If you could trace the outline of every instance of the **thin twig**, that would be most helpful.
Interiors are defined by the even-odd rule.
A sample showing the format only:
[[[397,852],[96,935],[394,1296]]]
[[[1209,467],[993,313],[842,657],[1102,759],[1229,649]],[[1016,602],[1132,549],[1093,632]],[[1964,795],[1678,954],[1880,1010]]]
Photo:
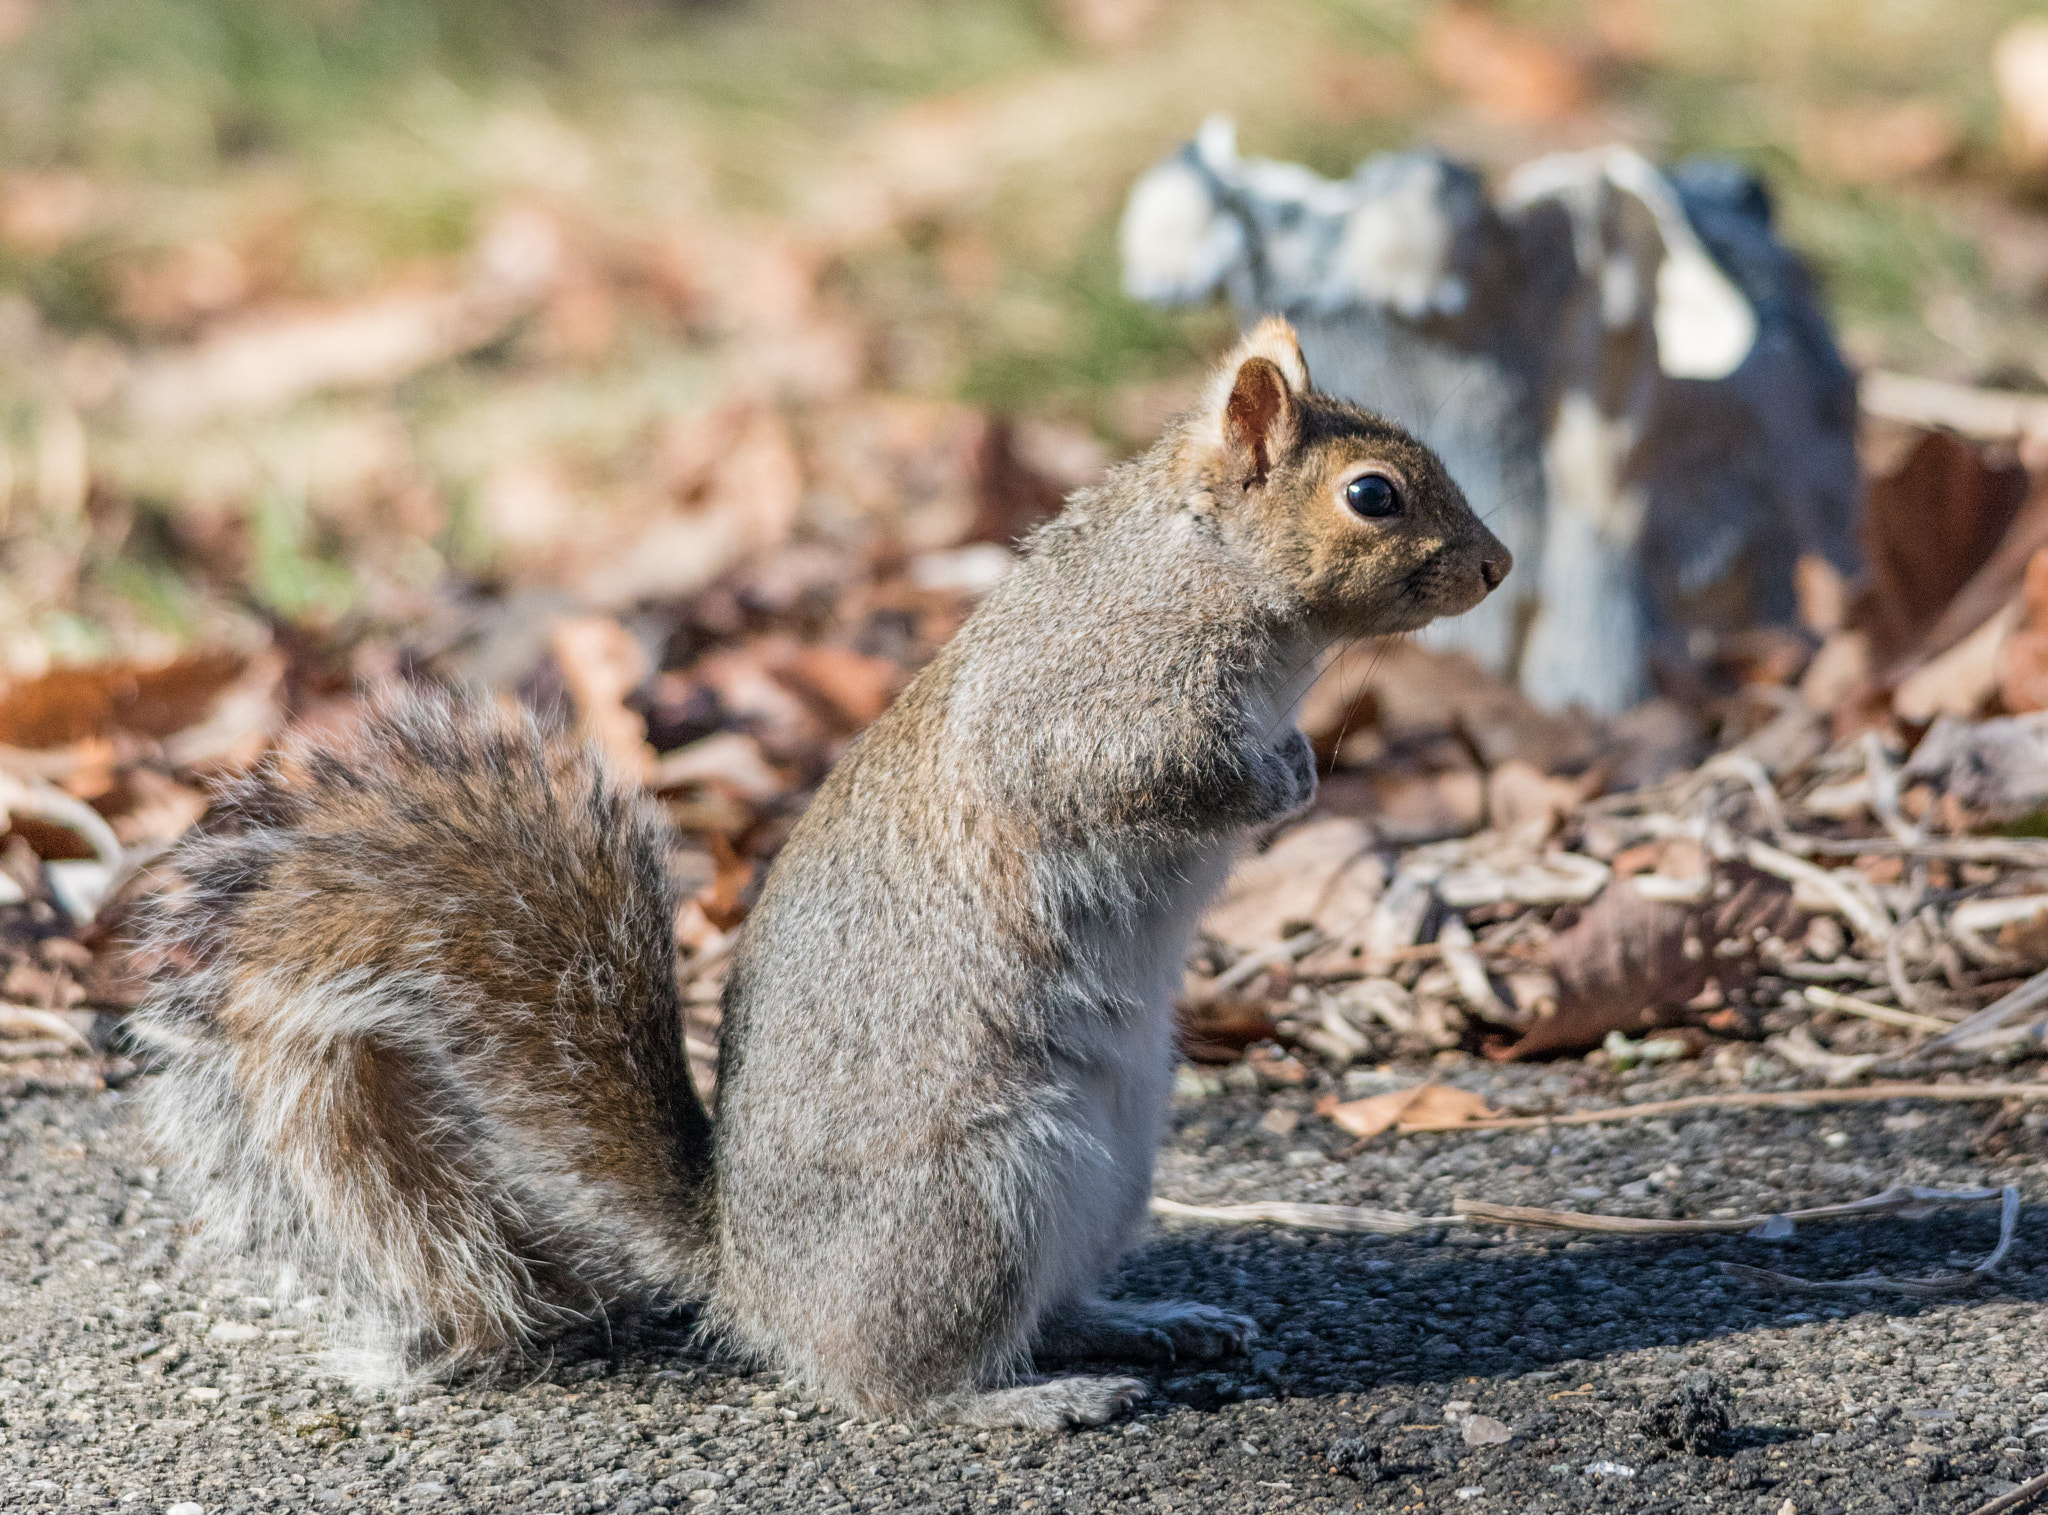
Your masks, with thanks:
[[[1777,838],[1779,845],[1789,852],[1812,856],[1907,856],[1958,862],[1977,862],[2019,867],[2048,867],[2048,840],[2030,838],[1964,837],[1927,837],[1909,845],[1891,837],[1853,838],[1824,838],[1789,832]]]
[[[1191,1205],[1156,1196],[1150,1201],[1153,1213],[1173,1218],[1230,1224],[1263,1223],[1298,1229],[1393,1235],[1464,1223],[1461,1216],[1422,1216],[1365,1207],[1281,1202],[1212,1206]]]
[[[1853,980],[1872,985],[1885,977],[1881,969],[1860,959],[1848,958],[1832,962],[1815,963],[1797,962],[1779,962],[1771,965],[1771,971],[1780,976],[1804,983],[1823,983]]]
[[[1885,942],[1884,959],[1887,980],[1900,1004],[1910,1011],[1922,1011],[1928,1008],[1928,1001],[1911,982],[1907,975],[1904,962],[1904,940],[1909,924],[1919,917],[1902,915],[1900,925],[1890,932]],[[1925,866],[1916,862],[1915,869]]]
[[[1858,386],[1859,405],[1866,414],[1922,427],[1938,426],[1981,439],[2004,439],[2048,431],[2048,399],[2032,393],[1991,389],[1882,370],[1869,370],[1861,376]]]
[[[2043,1473],[1968,1513],[1968,1515],[2005,1515],[2031,1504],[2048,1492],[2048,1473]]]
[[[1802,991],[1804,999],[1816,1008],[1834,1011],[1909,1029],[1945,1032],[1953,1027],[1954,1022],[1877,1004],[1868,1000],[1834,991],[1815,985],[1808,985]]]
[[[1759,870],[1793,884],[1805,883],[1832,902],[1860,936],[1873,943],[1884,943],[1894,926],[1882,907],[1864,899],[1830,872],[1753,838],[1734,843],[1734,854]]]
[[[1945,1034],[1918,1050],[1921,1056],[1955,1047],[1975,1044],[2007,1029],[2009,1023],[2048,1004],[2048,970],[2044,970],[1995,1002],[1963,1020]],[[2024,1031],[2012,1031],[2013,1036],[2024,1035]]]
[[[1974,1272],[1942,1275],[1927,1279],[1898,1279],[1873,1271],[1839,1280],[1816,1280],[1733,1262],[1723,1261],[1717,1265],[1723,1274],[1732,1278],[1789,1292],[1834,1294],[1871,1292],[1893,1294],[1905,1297],[1938,1297],[1961,1292],[1977,1286],[1982,1277]]]
[[[1518,1129],[1595,1124],[1711,1109],[1792,1108],[1911,1099],[1945,1102],[1968,1102],[2007,1099],[2048,1100],[2048,1084],[1969,1084],[1891,1083],[1841,1089],[1731,1092],[1548,1115],[1494,1117],[1403,1126],[1402,1133]]]
[[[1210,994],[1222,994],[1241,987],[1272,967],[1295,961],[1329,941],[1329,937],[1318,928],[1312,928],[1247,954],[1218,976],[1209,987]]]
[[[1724,1273],[1791,1292],[1828,1293],[1880,1292],[1910,1297],[1934,1297],[1963,1292],[1995,1274],[2016,1236],[2020,1207],[2019,1190],[2013,1185],[1996,1190],[1958,1191],[1944,1197],[1957,1200],[1995,1196],[2001,1201],[2000,1237],[1992,1252],[1967,1271],[1920,1279],[1898,1279],[1873,1271],[1842,1280],[1810,1280],[1794,1275],[1727,1262],[1718,1264]],[[1894,1212],[1903,1215],[1928,1212],[1901,1209]]]
[[[1949,1205],[1974,1204],[2002,1198],[2007,1191],[1996,1188],[1944,1190],[1898,1185],[1865,1199],[1792,1211],[1703,1220],[1605,1216],[1577,1212],[1454,1200],[1454,1212],[1476,1222],[1509,1225],[1516,1224],[1577,1231],[1640,1234],[1760,1233],[1763,1240],[1788,1238],[1797,1224],[1888,1215],[1917,1219]]]
[[[730,956],[739,938],[740,932],[736,928],[723,933],[688,959],[681,965],[684,979],[699,978]]]
[[[1792,1235],[1799,1224],[1889,1215],[1916,1220],[1948,1206],[1999,1200],[2002,1206],[2001,1244],[1972,1274],[1989,1273],[2001,1262],[2018,1222],[2017,1189],[1934,1190],[1912,1186],[1896,1186],[1861,1200],[1794,1211],[1715,1219],[1666,1219],[1604,1215],[1458,1199],[1450,1216],[1416,1215],[1358,1206],[1279,1202],[1201,1206],[1155,1197],[1150,1204],[1154,1213],[1169,1217],[1227,1224],[1262,1223],[1297,1229],[1394,1235],[1454,1225],[1528,1226],[1577,1232],[1643,1236],[1675,1236],[1705,1234],[1746,1234],[1778,1241]]]
[[[41,1038],[56,1038],[79,1052],[93,1051],[91,1041],[72,1023],[54,1012],[30,1007],[0,1003],[0,1037],[11,1038],[26,1036]]]
[[[24,778],[0,772],[0,806],[10,813],[44,820],[73,832],[92,846],[100,861],[111,869],[118,869],[123,861],[123,848],[109,824],[89,805],[44,780]]]
[[[1921,839],[1921,831],[1905,819],[1901,809],[1898,777],[1876,731],[1866,731],[1861,739],[1867,774],[1872,795],[1871,808],[1893,838],[1906,848],[1916,848]]]

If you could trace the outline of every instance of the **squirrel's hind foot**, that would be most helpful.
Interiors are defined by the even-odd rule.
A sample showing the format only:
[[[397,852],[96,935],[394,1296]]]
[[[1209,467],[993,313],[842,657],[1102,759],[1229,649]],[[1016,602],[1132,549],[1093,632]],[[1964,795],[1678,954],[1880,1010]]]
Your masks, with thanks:
[[[985,1428],[1011,1427],[1047,1431],[1101,1425],[1148,1395],[1146,1384],[1134,1378],[1074,1376],[1003,1389],[956,1396],[935,1406],[936,1418],[952,1423]]]
[[[1033,1357],[1041,1363],[1071,1361],[1118,1361],[1166,1364],[1213,1360],[1243,1354],[1247,1341],[1258,1334],[1256,1323],[1245,1317],[1193,1302],[1137,1303],[1085,1300],[1060,1311],[1042,1326],[1033,1346]]]

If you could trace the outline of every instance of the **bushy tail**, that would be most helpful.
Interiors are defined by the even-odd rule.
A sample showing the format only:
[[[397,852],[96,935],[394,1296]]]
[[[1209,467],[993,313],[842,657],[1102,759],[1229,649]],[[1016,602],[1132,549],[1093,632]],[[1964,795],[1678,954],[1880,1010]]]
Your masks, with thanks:
[[[585,747],[496,706],[408,696],[385,702],[359,731],[331,743],[295,741],[234,787],[171,855],[143,943],[156,977],[139,1024],[169,1055],[145,1097],[155,1141],[186,1178],[209,1240],[333,1278],[348,1313],[405,1369],[432,1371],[513,1356],[539,1333],[618,1298],[701,1288],[709,1229],[711,1128],[687,1072],[673,964],[674,899],[662,820]]]

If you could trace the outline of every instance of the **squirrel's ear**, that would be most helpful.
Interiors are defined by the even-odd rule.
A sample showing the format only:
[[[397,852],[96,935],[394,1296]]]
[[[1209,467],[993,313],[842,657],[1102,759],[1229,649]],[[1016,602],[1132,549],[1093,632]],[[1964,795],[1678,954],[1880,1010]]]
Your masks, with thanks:
[[[1234,476],[1248,483],[1262,482],[1276,457],[1292,439],[1299,396],[1308,389],[1308,375],[1294,331],[1284,319],[1268,316],[1251,331],[1218,369],[1211,386],[1209,413],[1223,454]]]

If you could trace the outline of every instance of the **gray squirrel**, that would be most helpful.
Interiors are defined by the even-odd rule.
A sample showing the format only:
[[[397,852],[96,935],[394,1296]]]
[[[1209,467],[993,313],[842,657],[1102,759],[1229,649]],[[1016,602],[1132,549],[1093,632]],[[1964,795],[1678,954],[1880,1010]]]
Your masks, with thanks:
[[[1434,455],[1397,427],[1313,389],[1291,328],[1272,319],[1228,356],[1198,407],[1033,535],[1017,568],[836,766],[780,853],[735,947],[726,986],[715,1123],[693,1090],[682,1043],[663,821],[590,750],[494,703],[408,694],[333,743],[294,739],[233,788],[173,854],[145,948],[157,965],[143,1024],[169,1055],[145,1097],[155,1142],[182,1172],[211,1241],[330,1275],[373,1360],[408,1373],[511,1361],[563,1322],[636,1298],[698,1300],[717,1339],[859,1413],[1046,1428],[1103,1422],[1144,1392],[1131,1377],[1032,1376],[1054,1362],[1183,1362],[1241,1350],[1253,1323],[1203,1304],[1105,1302],[1097,1284],[1141,1233],[1174,1067],[1172,1005],[1193,923],[1247,831],[1300,810],[1315,791],[1313,754],[1290,714],[1326,648],[1344,638],[1408,631],[1479,604],[1511,566]]]

